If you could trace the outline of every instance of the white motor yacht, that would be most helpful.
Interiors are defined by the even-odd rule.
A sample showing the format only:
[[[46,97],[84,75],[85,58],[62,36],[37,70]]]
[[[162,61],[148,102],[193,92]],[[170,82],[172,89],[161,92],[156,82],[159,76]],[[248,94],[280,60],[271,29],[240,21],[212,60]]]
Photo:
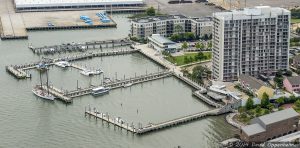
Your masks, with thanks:
[[[104,94],[109,93],[110,88],[108,87],[98,87],[93,89],[92,90],[92,95],[94,95],[95,96]]]
[[[103,71],[99,69],[95,70],[91,70],[85,69],[86,70],[82,70],[80,73],[86,76],[98,75],[102,73],[103,73]]]
[[[70,67],[71,65],[69,62],[65,61],[58,61],[60,62],[56,62],[55,65],[63,68]]]

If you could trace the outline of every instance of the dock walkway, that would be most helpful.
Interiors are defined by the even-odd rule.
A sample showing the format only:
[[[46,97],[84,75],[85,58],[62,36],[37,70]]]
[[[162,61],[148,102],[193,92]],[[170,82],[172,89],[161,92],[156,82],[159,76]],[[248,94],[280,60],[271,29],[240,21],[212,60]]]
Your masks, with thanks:
[[[70,62],[75,61],[87,59],[95,57],[111,56],[120,55],[130,54],[138,51],[139,50],[132,49],[129,49],[125,50],[118,50],[106,51],[98,52],[84,53],[82,54],[65,57],[61,57],[56,59],[43,59],[40,61],[18,65],[14,65],[6,66],[6,70],[12,74],[17,78],[20,79],[28,78],[31,76],[24,71],[26,70],[38,68],[36,66],[41,63],[43,63],[49,65],[49,66],[54,64],[56,62],[62,61],[66,61]]]
[[[110,87],[110,89],[114,89],[118,88],[123,87],[127,84],[130,83],[133,85],[146,82],[155,80],[167,77],[172,75],[172,72],[168,71],[161,71],[163,72],[152,73],[145,75],[137,76],[132,78],[128,78],[123,80],[117,81],[113,81],[109,83],[103,84],[99,86],[94,86],[86,88],[76,90],[67,92],[65,95],[72,98],[81,96],[90,94],[91,93],[93,88],[102,87]]]
[[[211,110],[201,112],[185,116],[162,122],[157,124],[151,123],[146,126],[142,127],[140,123],[140,127],[135,128],[133,124],[129,125],[128,123],[116,122],[117,121],[113,118],[111,118],[107,115],[102,113],[98,113],[96,110],[92,111],[91,109],[85,110],[85,115],[93,116],[93,117],[101,119],[107,122],[120,127],[126,130],[136,134],[142,134],[153,131],[165,128],[170,127],[187,122],[201,118],[208,116],[213,116],[221,114],[223,114],[218,111],[222,110],[219,108]]]
[[[50,54],[64,52],[82,51],[86,51],[92,49],[96,49],[111,48],[119,47],[130,46],[132,43],[133,42],[127,39],[117,39],[119,40],[115,40],[97,41],[92,41],[81,43],[70,43],[57,45],[53,45],[40,47],[33,47],[31,44],[28,48],[32,50],[34,52],[32,53],[41,54]]]
[[[97,119],[101,119],[116,126],[120,127],[126,130],[131,132],[136,133],[136,130],[133,125],[129,125],[128,123],[119,122],[117,121],[113,118],[108,115],[101,113],[90,111],[85,111],[85,114],[87,114],[96,118]]]
[[[137,135],[138,134],[141,134],[152,131],[162,129],[168,127],[169,127],[183,123],[187,122],[201,118],[208,116],[212,116],[220,114],[218,113],[220,109],[218,107],[217,109],[201,112],[185,116],[178,118],[163,122],[156,124],[151,124],[145,127],[140,128],[136,130]]]
[[[72,101],[73,100],[69,97],[63,95],[61,90],[58,89],[52,86],[50,87],[48,87],[49,91],[49,93],[56,97],[57,98],[67,103],[71,103]],[[43,86],[43,89],[46,90],[47,90],[47,88],[46,86]]]

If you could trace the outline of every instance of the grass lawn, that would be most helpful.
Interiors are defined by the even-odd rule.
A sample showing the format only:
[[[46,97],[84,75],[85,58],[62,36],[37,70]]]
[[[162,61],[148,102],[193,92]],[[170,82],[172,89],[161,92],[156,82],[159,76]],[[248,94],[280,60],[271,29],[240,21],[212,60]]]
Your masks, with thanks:
[[[205,60],[204,58],[200,60],[195,58],[196,57],[198,53],[187,53],[181,56],[177,56],[171,57],[170,56],[166,58],[169,61],[173,63],[177,63],[175,64],[178,65],[178,66],[191,63],[196,62],[207,60],[208,60],[212,58],[212,53],[210,52],[203,52],[203,55],[207,57]],[[187,58],[191,59],[193,60],[190,60],[187,62],[184,60],[186,56]]]
[[[300,19],[291,19],[291,23],[300,23]]]

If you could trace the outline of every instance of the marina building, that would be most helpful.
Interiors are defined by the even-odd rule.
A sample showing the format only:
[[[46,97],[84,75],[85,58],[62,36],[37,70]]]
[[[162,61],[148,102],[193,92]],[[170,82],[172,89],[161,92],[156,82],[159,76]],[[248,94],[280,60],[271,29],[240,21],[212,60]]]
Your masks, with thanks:
[[[177,51],[180,47],[178,44],[158,34],[153,34],[149,37],[148,38],[149,41],[148,46],[152,48],[153,48],[158,51],[166,51],[172,53]]]
[[[214,79],[222,81],[232,81],[237,80],[240,75],[243,74],[250,75],[256,77],[262,74],[269,75],[274,73],[279,70],[287,70],[289,65],[288,61],[289,57],[288,48],[289,50],[290,18],[290,11],[282,8],[265,6],[259,6],[252,8],[246,8],[237,10],[233,10],[229,12],[220,12],[214,13],[213,22],[213,61],[212,59],[213,66],[212,70]]]
[[[131,22],[131,37],[142,38],[146,38],[152,35],[153,34],[159,34],[165,37],[169,37],[175,33],[179,33],[192,32],[196,35],[198,36],[211,35],[212,23],[212,18],[208,17],[202,18],[189,18],[183,15],[169,15],[165,16],[157,16],[134,19]]]
[[[240,131],[240,137],[243,141],[250,142],[263,142],[283,136],[297,131],[300,129],[299,122],[299,114],[292,108],[291,108],[279,111],[262,116],[255,118],[251,120],[251,124],[246,126],[242,127]]]
[[[128,8],[144,6],[144,0],[14,0],[14,3],[16,11],[49,11],[49,9],[55,10],[76,9],[106,9],[106,8],[110,10],[112,8]]]

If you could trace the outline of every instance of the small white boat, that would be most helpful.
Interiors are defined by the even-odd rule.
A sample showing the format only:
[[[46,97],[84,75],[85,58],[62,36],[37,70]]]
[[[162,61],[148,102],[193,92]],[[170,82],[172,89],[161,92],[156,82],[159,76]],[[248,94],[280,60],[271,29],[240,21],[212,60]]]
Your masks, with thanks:
[[[103,73],[103,71],[99,69],[97,70],[93,70],[95,71],[84,69],[86,70],[82,70],[80,73],[86,76],[98,75],[102,73]]]
[[[35,66],[37,69],[38,70],[43,71],[48,70],[48,64],[46,64],[42,62],[40,63]]]
[[[118,117],[116,119],[115,117],[115,121],[118,123],[124,124],[123,123],[125,122],[120,118],[122,117]]]
[[[71,65],[69,62],[65,61],[58,61],[60,62],[56,62],[55,65],[63,68],[70,67]]]
[[[44,99],[53,101],[55,98],[52,94],[49,93],[45,90],[41,89],[41,87],[37,86],[31,91],[35,94],[35,95],[39,97]]]
[[[129,87],[133,85],[133,83],[128,83],[123,86],[125,89],[125,87]]]
[[[98,87],[93,89],[92,90],[92,95],[94,95],[95,96],[104,94],[109,93],[110,88],[108,87]]]

